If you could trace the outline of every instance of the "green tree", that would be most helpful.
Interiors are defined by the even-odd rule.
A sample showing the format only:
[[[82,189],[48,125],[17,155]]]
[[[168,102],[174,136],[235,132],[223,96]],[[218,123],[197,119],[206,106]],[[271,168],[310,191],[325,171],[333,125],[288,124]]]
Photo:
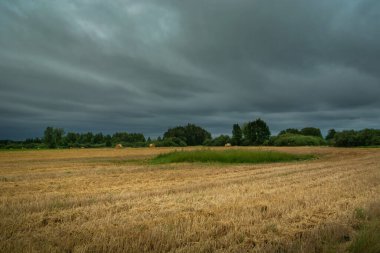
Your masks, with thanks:
[[[112,137],[110,135],[106,135],[104,138],[106,147],[112,147]]]
[[[293,128],[289,128],[285,130],[283,130],[277,135],[290,134],[300,134],[300,131],[297,129]]]
[[[140,142],[145,142],[146,140],[144,135],[140,133],[130,133],[128,136],[127,142],[133,143]]]
[[[164,139],[177,138],[181,139],[183,141],[189,146],[202,145],[207,139],[211,139],[211,135],[209,132],[202,128],[193,124],[189,124],[185,126],[180,126],[173,128],[169,128],[164,134]]]
[[[328,130],[328,133],[325,138],[327,140],[332,140],[334,137],[336,133],[336,130],[335,129],[332,129]]]
[[[78,142],[79,144],[80,135],[78,133],[71,132],[67,133],[64,139],[66,140],[64,141],[66,146],[75,146],[79,145]]]
[[[337,132],[334,137],[334,141],[335,141],[334,145],[339,146],[347,147],[354,146],[375,146],[380,145],[380,130],[372,129],[363,129],[359,131],[350,130],[352,131],[347,131]]]
[[[357,131],[351,130],[346,130],[344,131],[335,133],[334,140],[335,141],[334,145],[340,147],[350,147],[359,146],[360,144],[360,137]]]
[[[211,135],[209,132],[202,128],[193,124],[189,124],[185,127],[186,139],[186,144],[190,146],[201,145],[202,145],[205,140],[210,139],[211,139]]]
[[[221,135],[211,140],[205,142],[204,144],[207,146],[225,146],[225,144],[230,143],[231,140],[229,136],[227,135]]]
[[[55,148],[57,146],[56,141],[54,138],[54,134],[53,131],[54,133],[53,127],[47,127],[44,132],[44,142],[47,146],[49,148]]]
[[[93,144],[100,144],[104,143],[104,137],[102,133],[97,133],[97,135],[96,133],[92,139]]]
[[[64,134],[64,130],[60,128],[47,127],[44,132],[44,141],[48,148],[55,148],[62,144],[62,138]]]
[[[80,136],[80,143],[83,144],[89,145],[93,142],[93,138],[94,136],[92,132],[88,132],[86,133],[82,133]]]
[[[303,135],[310,136],[314,136],[318,137],[323,138],[321,132],[319,128],[310,127],[306,127],[302,129],[301,128],[300,134]]]
[[[267,140],[269,140],[270,134],[271,134],[268,126],[264,121],[259,118],[252,122],[248,122],[243,129],[244,137],[246,141],[249,145],[261,145]]]
[[[132,133],[122,132],[118,132],[114,134],[113,133],[112,140],[115,143],[129,143],[131,144],[139,142],[144,142],[146,141],[144,135],[140,133]]]
[[[235,145],[241,145],[242,140],[242,136],[243,134],[241,129],[239,125],[240,124],[235,124],[233,125],[232,136],[232,144]]]
[[[187,142],[187,138],[186,131],[185,127],[181,126],[176,126],[178,127],[170,128],[164,133],[163,138],[166,139],[170,138],[174,138],[174,137],[182,139],[185,142]]]

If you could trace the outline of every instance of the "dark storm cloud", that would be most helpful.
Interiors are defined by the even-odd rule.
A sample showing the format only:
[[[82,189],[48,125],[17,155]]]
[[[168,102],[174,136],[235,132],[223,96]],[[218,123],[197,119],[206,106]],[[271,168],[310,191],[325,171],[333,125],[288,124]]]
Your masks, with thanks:
[[[168,127],[189,122],[200,124],[216,134],[229,133],[232,123],[240,123],[260,117],[268,122],[273,132],[290,127],[318,126],[325,130],[332,127],[339,129],[350,128],[379,127],[380,60],[380,2],[376,0],[327,0],[313,1],[295,0],[215,1],[132,1],[39,1],[5,0],[0,3],[0,138],[22,138],[41,134],[46,125],[62,126],[68,130],[113,132],[119,130],[136,131],[155,136],[161,134]]]

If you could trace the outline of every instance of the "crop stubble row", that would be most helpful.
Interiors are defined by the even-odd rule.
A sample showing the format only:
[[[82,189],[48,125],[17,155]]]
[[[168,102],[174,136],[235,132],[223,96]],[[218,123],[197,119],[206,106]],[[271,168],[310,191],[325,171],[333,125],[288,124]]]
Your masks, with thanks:
[[[257,250],[267,242],[293,238],[296,234],[320,225],[333,222],[347,224],[355,208],[364,206],[378,199],[380,191],[380,153],[378,149],[293,148],[276,148],[284,151],[298,153],[317,153],[320,159],[305,162],[256,165],[221,165],[197,164],[151,165],[139,162],[127,162],[146,158],[172,149],[76,150],[18,152],[0,153],[0,178],[0,216],[0,249],[20,251],[24,249],[52,251],[72,250],[77,251],[194,251],[219,250],[224,251]]]

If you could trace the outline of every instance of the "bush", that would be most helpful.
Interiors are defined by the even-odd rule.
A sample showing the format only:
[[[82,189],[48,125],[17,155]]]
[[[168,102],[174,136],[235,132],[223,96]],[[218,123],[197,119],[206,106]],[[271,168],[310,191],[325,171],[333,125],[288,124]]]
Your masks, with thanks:
[[[317,146],[326,145],[326,142],[320,137],[312,136],[308,136],[296,134],[282,134],[282,135],[275,137],[271,137],[268,143],[269,145],[278,146]]]
[[[156,147],[184,147],[188,145],[181,139],[176,137],[171,137],[173,138],[166,138],[162,140],[159,140],[155,142],[154,143]]]
[[[215,138],[211,140],[206,140],[203,144],[203,145],[208,146],[226,146],[224,145],[231,142],[231,141],[230,137],[227,135],[220,135],[220,136]]]
[[[336,133],[334,137],[334,145],[340,147],[346,147],[359,146],[360,144],[359,136],[357,132],[353,130],[349,130],[351,131],[344,131]]]
[[[124,146],[122,147],[136,147],[134,148],[141,147],[147,147],[147,143],[145,142],[122,142],[120,143]],[[106,147],[106,143],[102,144],[105,146],[103,147]]]
[[[334,146],[343,147],[367,146],[376,146],[380,145],[380,130],[372,129],[364,129],[359,131],[351,130],[339,132],[336,133],[333,140]]]
[[[297,134],[307,136],[314,136],[323,138],[321,132],[319,128],[311,127],[306,127],[300,130],[299,130],[295,128],[289,128],[285,130],[283,130],[277,135],[292,134]]]
[[[300,134],[300,131],[297,129],[293,128],[289,128],[285,130],[283,130],[277,135],[290,134]]]

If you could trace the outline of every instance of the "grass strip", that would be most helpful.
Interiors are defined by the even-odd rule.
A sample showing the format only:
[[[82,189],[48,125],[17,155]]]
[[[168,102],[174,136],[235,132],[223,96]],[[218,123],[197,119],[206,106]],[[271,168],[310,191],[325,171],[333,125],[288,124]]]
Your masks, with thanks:
[[[309,154],[293,154],[274,151],[260,151],[238,150],[225,150],[221,151],[213,150],[196,150],[194,151],[176,151],[159,155],[152,159],[151,163],[155,164],[176,163],[245,163],[264,163],[287,162],[305,160],[314,158],[314,156]]]

